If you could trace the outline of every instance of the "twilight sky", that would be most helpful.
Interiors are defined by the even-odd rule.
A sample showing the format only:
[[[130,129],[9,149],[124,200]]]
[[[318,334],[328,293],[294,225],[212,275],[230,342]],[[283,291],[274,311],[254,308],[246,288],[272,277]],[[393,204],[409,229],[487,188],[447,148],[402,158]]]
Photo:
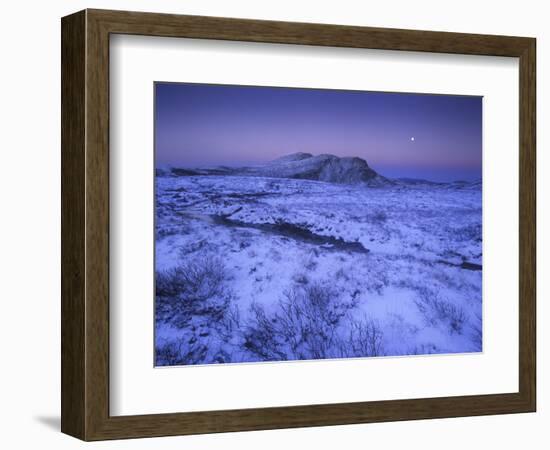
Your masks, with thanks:
[[[382,175],[392,178],[401,177],[423,178],[436,181],[469,180],[481,178],[482,150],[482,97],[389,93],[337,90],[303,89],[175,83],[155,83],[155,146],[157,166],[193,167],[219,165],[239,166],[259,164],[290,153],[307,152],[314,154],[329,153],[339,156],[357,156],[366,160],[371,167]]]

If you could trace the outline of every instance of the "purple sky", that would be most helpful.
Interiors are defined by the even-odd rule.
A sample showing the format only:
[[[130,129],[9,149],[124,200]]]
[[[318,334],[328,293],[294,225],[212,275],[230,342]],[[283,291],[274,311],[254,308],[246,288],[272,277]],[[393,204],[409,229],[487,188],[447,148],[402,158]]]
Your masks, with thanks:
[[[365,159],[371,167],[384,176],[422,178],[438,181],[481,179],[482,143],[482,97],[441,95],[387,93],[337,90],[303,89],[175,83],[155,83],[155,146],[157,166],[195,167],[217,165],[241,166],[259,164],[290,153],[307,152],[314,154],[329,153],[339,156],[357,156]]]

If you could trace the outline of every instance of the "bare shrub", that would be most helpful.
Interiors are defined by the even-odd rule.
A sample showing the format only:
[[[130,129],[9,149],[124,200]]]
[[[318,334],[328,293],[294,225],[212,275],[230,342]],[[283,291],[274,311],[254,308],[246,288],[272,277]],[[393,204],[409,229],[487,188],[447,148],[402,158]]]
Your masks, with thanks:
[[[189,254],[196,252],[200,252],[199,251],[203,253],[214,250],[214,244],[210,243],[205,239],[201,239],[188,243],[187,245],[183,246],[179,249],[179,254],[180,258],[185,259],[183,258],[189,259],[187,258],[193,257]]]
[[[472,331],[471,332],[471,340],[473,344],[476,351],[482,351],[483,347],[483,339],[482,322],[482,318],[480,314],[475,314],[475,318],[474,322],[471,326]]]
[[[482,227],[481,223],[475,223],[471,224],[457,228],[453,228],[448,231],[452,234],[455,241],[467,241],[482,242]]]
[[[443,266],[438,270],[434,270],[433,275],[433,279],[439,282],[443,286],[456,290],[460,290],[465,284],[463,279],[456,276],[455,272],[454,267],[447,267]]]
[[[155,366],[163,366],[182,365],[197,364],[203,362],[207,353],[207,349],[206,345],[197,343],[190,343],[184,339],[178,339],[176,340],[166,341],[156,346],[155,353]]]
[[[371,291],[375,292],[379,295],[382,295],[384,289],[388,287],[390,283],[389,277],[387,273],[385,266],[382,271],[380,270],[374,274],[369,280],[368,289]]]
[[[302,273],[296,273],[292,278],[295,283],[304,285],[309,283],[309,279],[306,274]]]
[[[160,240],[160,239],[171,236],[178,235],[187,235],[191,233],[192,229],[190,225],[186,223],[180,223],[182,224],[172,225],[157,226],[156,233],[156,239]]]
[[[241,327],[241,316],[239,307],[235,303],[226,309],[224,316],[220,322],[220,328],[219,332],[222,337],[225,341],[229,340],[239,332]]]
[[[349,335],[342,348],[344,355],[350,357],[366,357],[381,356],[385,354],[383,344],[383,334],[378,323],[371,319],[365,317],[361,320],[351,320]]]
[[[342,356],[339,331],[347,311],[351,306],[341,301],[338,294],[332,289],[317,283],[312,283],[305,285],[297,285],[285,292],[279,302],[274,312],[268,315],[263,307],[254,303],[251,308],[251,316],[245,332],[245,349],[265,360],[320,359]]]
[[[419,289],[419,299],[415,302],[420,312],[422,313],[429,324],[435,326],[439,321],[447,324],[451,333],[462,334],[464,326],[467,321],[467,316],[463,308],[439,297],[438,293],[425,289]]]
[[[250,310],[251,319],[244,334],[244,348],[259,357],[265,361],[274,361],[287,359],[281,345],[278,340],[280,334],[275,324],[272,319],[268,318],[264,308],[260,305],[256,303],[252,303]]]
[[[409,355],[421,355],[441,353],[440,349],[433,343],[422,343],[411,348],[404,354]]]
[[[219,258],[208,256],[202,256],[191,261],[169,270],[157,272],[156,277],[156,321],[167,322],[179,328],[185,327],[194,316],[208,316],[210,320],[218,321],[222,319],[228,307],[232,294],[225,282],[228,277],[227,269]]]
[[[388,217],[386,213],[382,210],[378,209],[368,214],[366,218],[368,223],[380,225],[386,223],[388,219]]]
[[[334,356],[333,352],[337,336],[336,332],[341,319],[346,312],[338,301],[338,295],[332,290],[317,283],[313,283],[302,288],[294,288],[286,292],[283,299],[280,303],[280,311],[276,318],[281,334],[290,345],[293,354],[299,359],[311,358],[318,359]]]

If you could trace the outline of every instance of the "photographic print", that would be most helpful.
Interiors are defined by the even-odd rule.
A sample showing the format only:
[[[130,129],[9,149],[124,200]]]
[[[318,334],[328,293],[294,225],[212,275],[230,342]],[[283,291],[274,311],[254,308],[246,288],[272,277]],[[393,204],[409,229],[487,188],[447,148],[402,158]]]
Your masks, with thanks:
[[[155,119],[155,366],[174,366],[482,352],[482,97],[319,89],[156,82],[154,87]]]

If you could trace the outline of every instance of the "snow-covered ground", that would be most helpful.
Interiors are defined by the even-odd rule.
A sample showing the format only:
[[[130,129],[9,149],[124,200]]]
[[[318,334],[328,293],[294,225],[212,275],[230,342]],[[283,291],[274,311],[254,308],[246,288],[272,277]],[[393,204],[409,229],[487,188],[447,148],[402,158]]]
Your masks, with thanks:
[[[380,356],[481,351],[482,277],[482,200],[480,183],[438,184],[399,182],[373,187],[357,184],[339,184],[308,180],[238,176],[168,176],[156,176],[156,333],[157,365],[201,364],[231,362]]]

